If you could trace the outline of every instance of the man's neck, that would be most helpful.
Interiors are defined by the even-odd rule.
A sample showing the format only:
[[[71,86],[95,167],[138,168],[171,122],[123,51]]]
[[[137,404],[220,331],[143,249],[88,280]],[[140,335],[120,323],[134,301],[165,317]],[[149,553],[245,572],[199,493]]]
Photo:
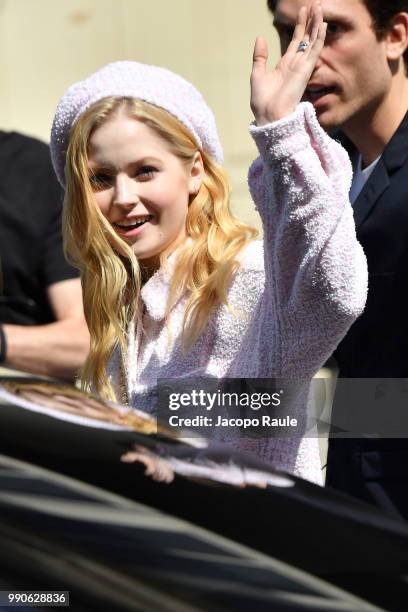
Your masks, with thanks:
[[[368,166],[381,155],[384,149],[398,128],[408,109],[408,77],[404,74],[402,78],[398,79],[394,79],[392,86],[386,97],[379,106],[371,109],[364,108],[361,113],[355,114],[352,119],[342,126],[342,130],[352,142],[361,154],[362,158],[363,167]]]

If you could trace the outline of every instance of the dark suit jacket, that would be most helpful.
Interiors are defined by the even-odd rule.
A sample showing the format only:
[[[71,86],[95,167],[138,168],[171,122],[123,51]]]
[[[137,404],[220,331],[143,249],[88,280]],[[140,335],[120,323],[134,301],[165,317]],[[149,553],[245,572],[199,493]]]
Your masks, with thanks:
[[[341,377],[360,378],[408,378],[408,113],[384,151],[373,172],[353,205],[358,239],[362,245],[367,257],[369,274],[369,287],[366,308],[335,352]],[[327,484],[392,510],[396,509],[408,517],[408,440],[402,439],[332,439],[329,445]],[[352,156],[356,154],[350,142],[343,138],[339,138]],[[336,421],[336,411],[343,408],[335,403],[332,421]]]

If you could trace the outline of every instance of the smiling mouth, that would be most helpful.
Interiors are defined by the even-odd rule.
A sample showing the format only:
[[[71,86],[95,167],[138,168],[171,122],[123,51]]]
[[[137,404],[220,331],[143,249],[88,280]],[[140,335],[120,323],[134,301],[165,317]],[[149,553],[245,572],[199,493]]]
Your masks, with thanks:
[[[128,221],[120,223],[116,222],[117,223],[113,223],[113,226],[123,231],[129,231],[137,228],[140,227],[152,219],[152,214],[141,219],[137,220]]]

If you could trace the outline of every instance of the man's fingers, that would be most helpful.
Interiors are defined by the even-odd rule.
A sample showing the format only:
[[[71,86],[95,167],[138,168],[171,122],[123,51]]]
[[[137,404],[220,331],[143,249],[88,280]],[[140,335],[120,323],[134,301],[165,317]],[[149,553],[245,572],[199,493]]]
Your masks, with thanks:
[[[267,44],[264,38],[259,35],[256,39],[254,48],[253,57],[253,61],[252,74],[258,73],[257,74],[261,73],[262,74],[266,72],[266,65],[268,57],[268,49]]]

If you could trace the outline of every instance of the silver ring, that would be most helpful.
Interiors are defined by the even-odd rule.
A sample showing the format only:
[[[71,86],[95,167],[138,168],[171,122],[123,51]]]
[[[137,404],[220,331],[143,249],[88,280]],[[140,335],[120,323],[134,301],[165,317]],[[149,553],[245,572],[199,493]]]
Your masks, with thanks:
[[[304,41],[302,40],[299,44],[297,50],[297,52],[305,52],[308,47],[309,47],[310,43],[309,41]]]

